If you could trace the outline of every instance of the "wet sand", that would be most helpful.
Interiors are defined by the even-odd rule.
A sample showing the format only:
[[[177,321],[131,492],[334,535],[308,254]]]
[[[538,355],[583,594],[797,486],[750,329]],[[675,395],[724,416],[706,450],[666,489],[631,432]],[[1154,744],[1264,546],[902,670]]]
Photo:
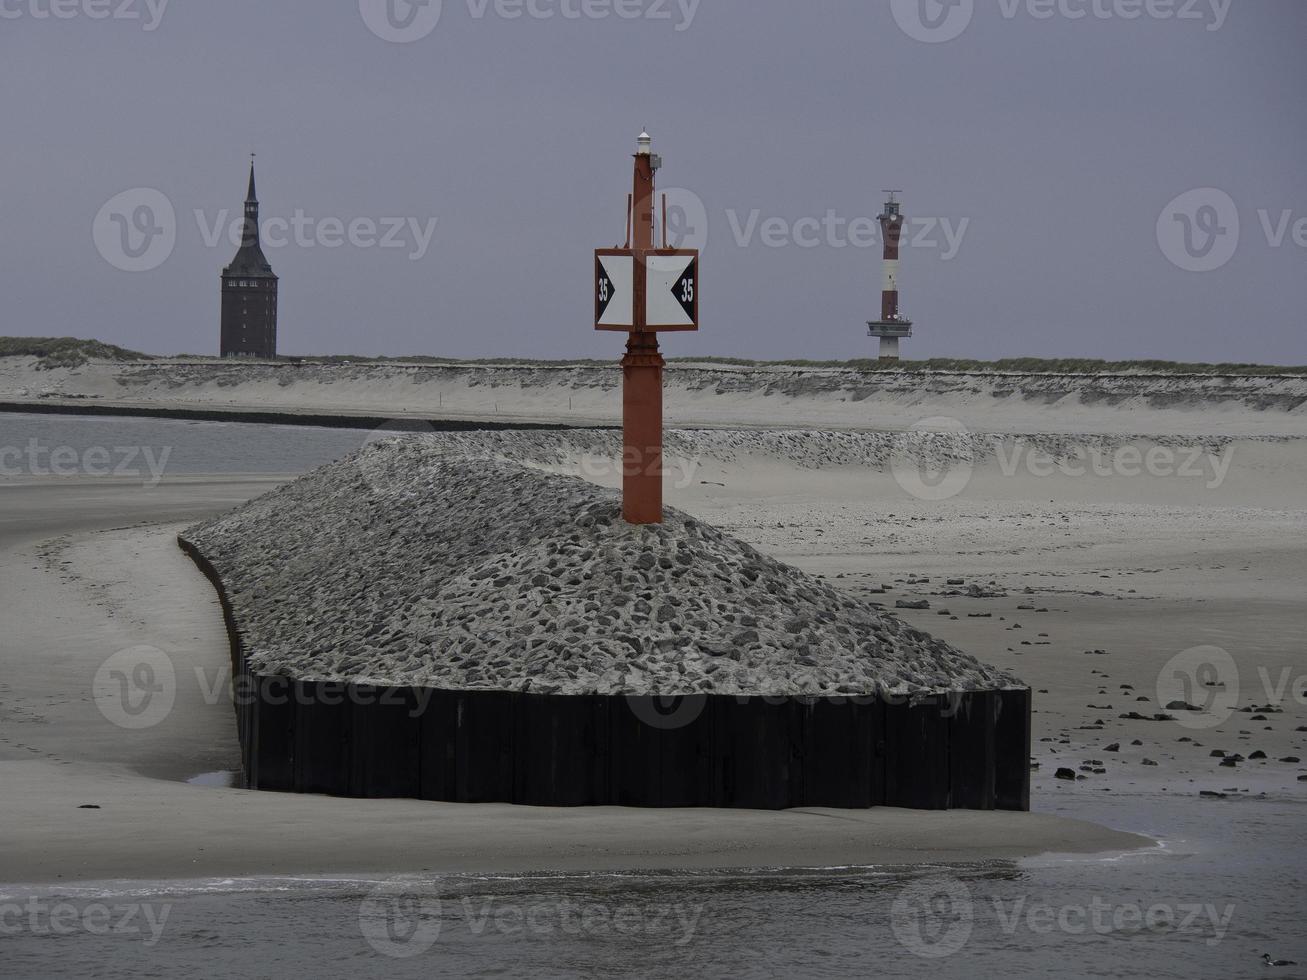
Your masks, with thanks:
[[[1016,858],[1048,852],[1107,852],[1152,845],[1143,838],[1067,818],[1085,794],[1115,794],[1157,811],[1240,801],[1244,820],[1307,800],[1306,766],[1282,760],[1307,757],[1303,589],[1307,576],[1306,456],[1299,442],[1237,445],[1229,476],[1218,488],[1178,477],[1038,478],[979,470],[963,494],[939,503],[912,498],[886,473],[851,466],[811,470],[768,459],[705,460],[693,482],[668,496],[676,505],[862,598],[893,608],[898,598],[926,598],[933,608],[896,614],[1027,680],[1035,688],[1033,814],[807,811],[781,813],[611,810],[566,811],[283,796],[184,784],[191,775],[235,768],[238,756],[230,706],[214,695],[228,663],[227,642],[211,587],[173,544],[176,530],[271,487],[278,479],[172,477],[156,488],[78,478],[0,487],[0,592],[6,599],[0,689],[0,881],[19,882],[290,874],[811,866]],[[1175,654],[1208,643],[1228,650],[1237,667],[1239,709],[1272,700],[1261,678],[1288,679],[1272,714],[1237,711],[1211,727],[1121,719],[1124,713],[1162,714],[1157,676]],[[108,655],[140,643],[166,650],[178,672],[177,699],[166,721],[141,733],[111,725],[95,704],[92,679]],[[947,595],[951,577],[999,594],[990,599]],[[1224,767],[1213,749],[1246,757]],[[1081,777],[1072,783],[1054,777],[1061,766]]]
[[[225,674],[228,644],[211,588],[174,544],[181,522],[125,529],[151,512],[218,510],[267,484],[193,478],[144,492],[139,486],[108,488],[92,482],[5,488],[0,580],[7,602],[0,744],[0,881],[27,882],[345,872],[585,870],[844,865],[1013,858],[1050,851],[1101,852],[1151,845],[1145,838],[1046,814],[802,810],[782,812],[724,811],[566,810],[304,797],[185,785],[191,775],[233,768],[239,760],[230,706],[211,694]],[[144,731],[129,731],[107,722],[91,695],[95,672],[109,654],[142,643],[165,650],[177,670],[176,701],[164,722]],[[71,534],[54,536],[65,520],[76,527]]]

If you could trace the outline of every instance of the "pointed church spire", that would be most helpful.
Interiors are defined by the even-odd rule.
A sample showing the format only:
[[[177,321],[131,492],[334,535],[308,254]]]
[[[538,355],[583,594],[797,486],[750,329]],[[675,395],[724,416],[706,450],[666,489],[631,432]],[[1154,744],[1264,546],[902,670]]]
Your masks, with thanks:
[[[243,209],[244,213],[240,249],[228,269],[234,275],[260,275],[272,276],[272,270],[262,250],[261,243],[259,211],[260,207],[257,199],[253,155],[252,155],[247,196]]]
[[[255,176],[254,153],[251,158],[249,182],[247,197],[244,203],[244,222],[242,240],[244,246],[258,248],[260,239],[259,218],[259,204],[257,198]]]

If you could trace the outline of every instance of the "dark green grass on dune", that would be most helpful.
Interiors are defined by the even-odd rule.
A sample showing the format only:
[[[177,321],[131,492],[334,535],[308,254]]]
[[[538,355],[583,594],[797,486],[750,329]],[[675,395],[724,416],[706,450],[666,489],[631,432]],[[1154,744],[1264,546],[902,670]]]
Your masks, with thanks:
[[[988,361],[965,359],[934,359],[885,363],[875,359],[819,360],[796,359],[771,361],[724,357],[668,357],[669,364],[701,364],[746,367],[772,367],[806,369],[841,369],[865,372],[932,372],[1058,374],[1119,374],[1274,375],[1307,375],[1307,366],[1185,363],[1155,360],[1115,361],[1075,358],[1053,359],[1017,358]],[[305,356],[280,360],[335,364],[446,364],[484,366],[611,367],[615,359],[584,359],[550,360],[522,358],[494,358],[460,359],[429,356],[392,357],[335,356]]]
[[[93,340],[66,337],[62,338],[0,337],[0,357],[11,356],[35,357],[40,360],[39,367],[48,369],[78,367],[92,359],[122,361],[148,359],[149,355]]]
[[[668,358],[671,364],[717,364],[722,366],[842,369],[866,372],[940,372],[1056,374],[1103,374],[1280,375],[1305,375],[1307,367],[1236,363],[1191,363],[1156,360],[1113,361],[1082,358],[1010,358],[990,361],[944,358],[886,363],[874,359],[826,360],[803,359],[768,361],[726,357],[708,356]],[[33,356],[41,359],[41,368],[76,367],[92,359],[121,361],[148,360],[156,357],[97,341],[70,338],[0,337],[0,356]],[[357,364],[458,364],[488,366],[606,367],[613,365],[612,358],[555,360],[501,357],[497,358],[457,359],[429,355],[376,357],[349,355],[305,355],[278,357],[282,363]],[[218,358],[193,355],[178,356],[218,362]]]
[[[771,367],[805,369],[841,369],[865,372],[925,372],[1063,374],[1135,374],[1256,375],[1307,375],[1307,366],[1186,363],[1155,360],[1115,361],[1074,358],[1055,359],[1017,358],[988,361],[961,359],[902,360],[888,364],[875,359],[815,360],[796,359],[771,361],[712,356],[666,358],[669,364],[701,364],[746,367]],[[281,357],[281,361],[332,364],[414,364],[488,366],[586,367],[612,367],[616,359],[577,359],[553,360],[510,357],[463,359],[422,355],[414,356],[371,357],[342,355],[305,355],[297,357]]]
[[[888,363],[874,359],[757,361],[722,357],[674,358],[668,360],[744,366],[786,366],[820,368],[842,368],[863,371],[918,371],[998,373],[1107,374],[1132,373],[1241,375],[1307,374],[1307,366],[1284,366],[1241,363],[1190,363],[1155,360],[1113,361],[1083,358],[1014,358],[985,361],[969,359],[940,358],[921,360],[904,360]]]

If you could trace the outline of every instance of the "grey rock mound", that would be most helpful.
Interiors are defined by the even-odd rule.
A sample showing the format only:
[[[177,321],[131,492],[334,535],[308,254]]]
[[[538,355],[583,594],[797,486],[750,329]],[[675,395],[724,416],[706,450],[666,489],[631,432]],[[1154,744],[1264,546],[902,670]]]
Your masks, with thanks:
[[[671,463],[706,459],[729,463],[758,457],[778,460],[802,469],[817,470],[853,466],[887,471],[897,462],[939,468],[958,463],[996,465],[1034,452],[1038,459],[1085,466],[1096,461],[1110,463],[1117,452],[1145,443],[1171,450],[1175,454],[1167,465],[1184,466],[1195,449],[1219,458],[1236,440],[1228,436],[1200,436],[1097,434],[1003,434],[963,431],[854,432],[811,429],[673,429],[665,432],[667,458]],[[613,462],[622,456],[620,431],[589,429],[550,431],[445,432],[423,431],[425,424],[412,419],[401,430],[439,446],[475,457],[487,457],[559,468],[578,476],[612,476]],[[1273,436],[1243,436],[1239,439],[1273,443],[1288,440]]]
[[[621,519],[619,494],[573,478],[549,474],[515,463],[473,457],[421,440],[399,439],[376,444],[184,533],[222,577],[253,669],[305,679],[361,681],[463,690],[503,690],[566,694],[893,695],[1025,687],[1020,681],[687,515],[670,509],[662,527],[631,527]]]

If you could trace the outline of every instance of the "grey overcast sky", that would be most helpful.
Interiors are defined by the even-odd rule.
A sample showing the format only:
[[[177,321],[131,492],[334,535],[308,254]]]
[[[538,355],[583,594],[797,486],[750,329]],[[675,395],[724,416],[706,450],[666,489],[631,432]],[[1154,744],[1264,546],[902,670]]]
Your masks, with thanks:
[[[679,229],[704,246],[701,333],[664,338],[670,354],[835,358],[875,356],[863,323],[878,311],[881,251],[861,220],[879,213],[883,188],[901,188],[915,243],[903,251],[902,307],[918,324],[904,357],[1076,356],[1307,364],[1307,2],[1288,0],[691,0],[456,0],[413,6],[401,0],[0,0],[0,207],[4,334],[88,336],[155,353],[217,353],[220,270],[236,250],[226,232],[212,245],[215,223],[239,219],[250,150],[257,151],[263,219],[301,220],[265,250],[281,280],[281,352],[617,358],[621,336],[593,333],[592,249],[621,244],[635,135],[652,132]]]

